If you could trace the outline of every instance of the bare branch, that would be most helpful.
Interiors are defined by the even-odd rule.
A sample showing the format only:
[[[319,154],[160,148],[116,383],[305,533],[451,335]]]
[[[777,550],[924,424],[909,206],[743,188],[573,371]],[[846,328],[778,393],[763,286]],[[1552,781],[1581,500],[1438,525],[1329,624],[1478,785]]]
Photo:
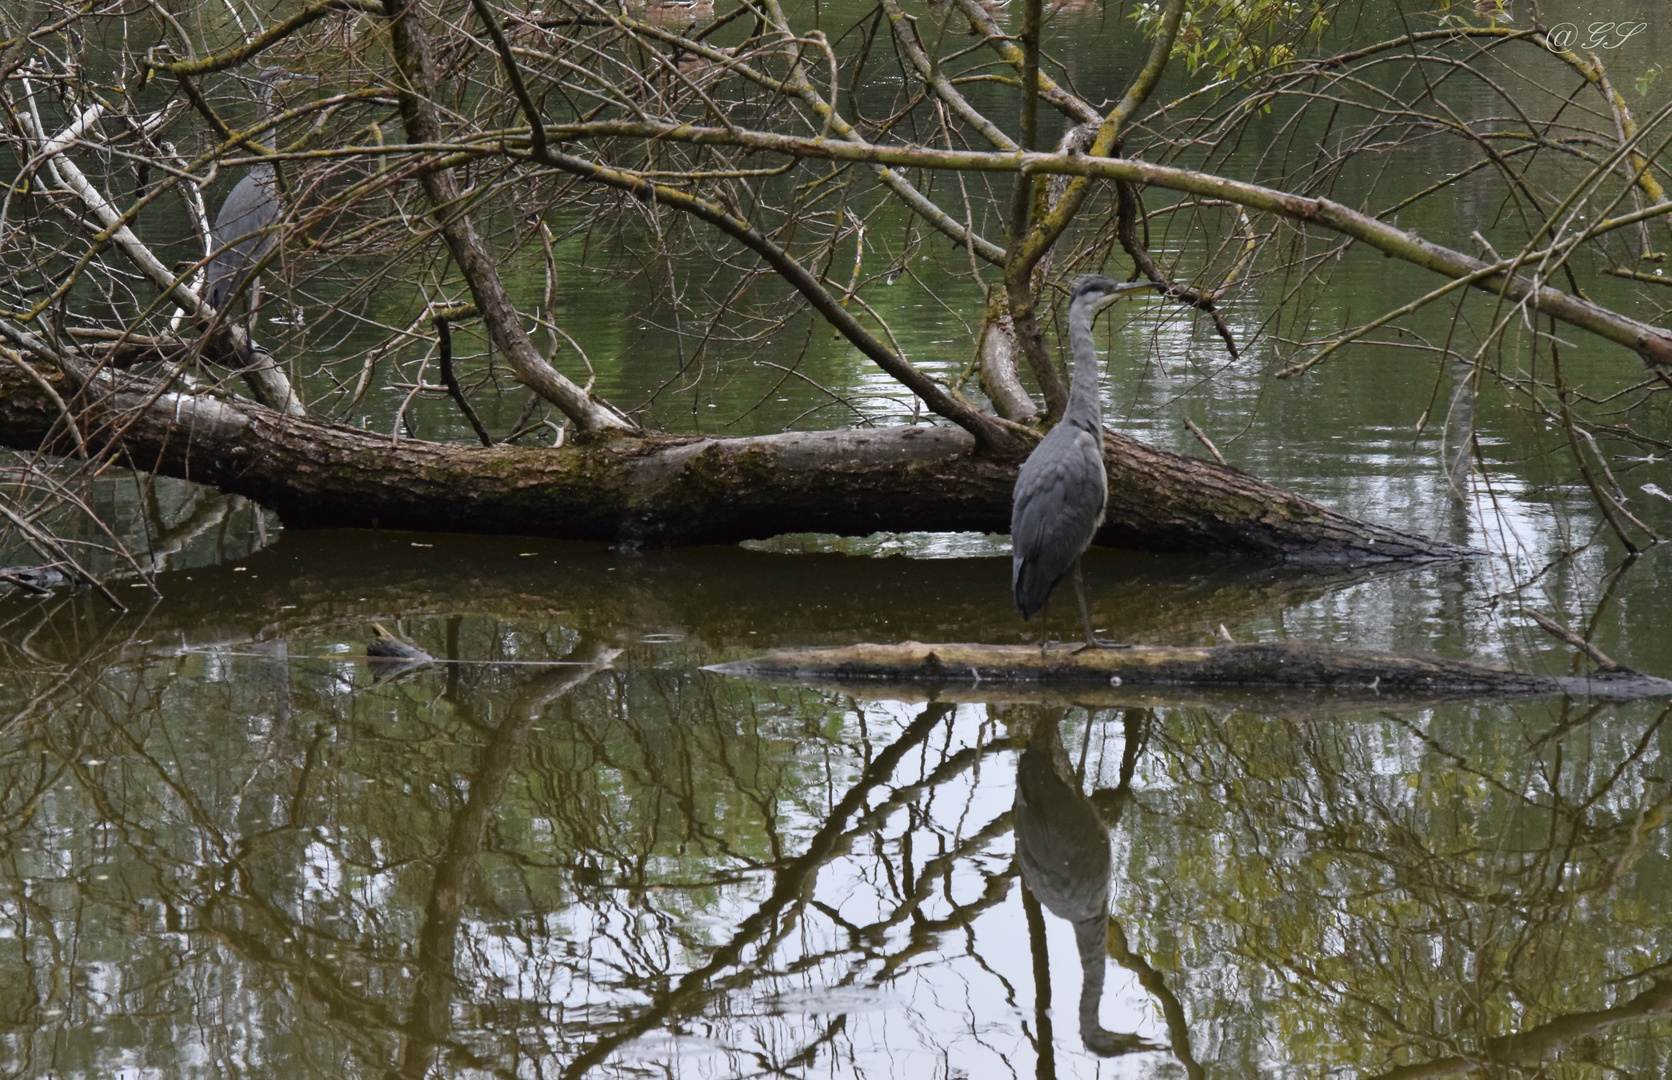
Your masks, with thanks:
[[[519,380],[563,411],[583,434],[606,433],[629,434],[637,428],[595,399],[548,364],[529,340],[496,267],[468,215],[460,209],[461,194],[452,170],[435,166],[420,177],[434,217],[497,345],[508,358]],[[389,20],[395,57],[406,83],[400,94],[402,115],[410,140],[421,143],[438,142],[442,136],[438,113],[433,102],[435,79],[427,32],[422,27],[417,6],[397,0],[384,0],[384,12]]]

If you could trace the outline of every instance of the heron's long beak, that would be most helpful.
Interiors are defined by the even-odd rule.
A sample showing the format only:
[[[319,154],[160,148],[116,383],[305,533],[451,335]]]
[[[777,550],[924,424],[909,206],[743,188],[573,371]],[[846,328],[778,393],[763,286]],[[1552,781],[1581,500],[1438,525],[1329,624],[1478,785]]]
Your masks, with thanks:
[[[323,81],[323,76],[319,74],[283,71],[269,73],[266,77],[269,86],[274,89],[287,88],[297,85],[306,84],[316,84]]]
[[[1112,303],[1126,296],[1151,289],[1160,290],[1165,290],[1167,286],[1159,282],[1145,280],[1123,283],[1099,298],[1093,310],[1094,317]]]

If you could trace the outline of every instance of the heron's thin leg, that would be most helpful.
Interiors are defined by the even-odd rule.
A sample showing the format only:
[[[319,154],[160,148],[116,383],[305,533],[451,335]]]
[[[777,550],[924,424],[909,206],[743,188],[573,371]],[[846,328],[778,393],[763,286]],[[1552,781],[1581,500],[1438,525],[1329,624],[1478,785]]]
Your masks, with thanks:
[[[1082,577],[1081,559],[1077,558],[1074,565],[1074,579],[1085,631],[1086,644],[1075,652],[1087,649],[1118,649],[1130,647],[1125,644],[1101,641],[1094,634]]]
[[[1084,587],[1082,569],[1083,555],[1076,558],[1073,569],[1075,586],[1084,626],[1086,645],[1090,647],[1096,647],[1098,642],[1094,634]]]

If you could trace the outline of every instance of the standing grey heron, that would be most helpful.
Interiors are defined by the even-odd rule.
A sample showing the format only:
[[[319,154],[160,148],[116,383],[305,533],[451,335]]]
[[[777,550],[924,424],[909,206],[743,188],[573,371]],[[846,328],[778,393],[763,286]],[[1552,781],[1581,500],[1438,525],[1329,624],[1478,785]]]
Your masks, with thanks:
[[[1014,488],[1011,529],[1013,548],[1013,595],[1025,621],[1044,606],[1055,588],[1072,569],[1088,647],[1099,646],[1091,624],[1079,560],[1103,521],[1107,499],[1107,478],[1104,464],[1099,372],[1091,325],[1097,313],[1112,300],[1138,291],[1165,286],[1147,281],[1122,283],[1106,277],[1088,274],[1075,282],[1069,308],[1069,333],[1074,365],[1068,404],[1060,421],[1044,437],[1020,469]]]
[[[281,212],[276,170],[272,164],[264,161],[254,164],[223,201],[211,231],[212,256],[207,267],[207,302],[224,315],[223,307],[248,283],[255,271],[277,246],[278,240],[272,227]],[[279,69],[263,69],[256,87],[254,124],[259,127],[271,119],[273,91],[278,85],[293,81],[313,81],[315,76],[301,76]],[[257,143],[270,151],[276,148],[275,131],[269,127],[257,137]]]

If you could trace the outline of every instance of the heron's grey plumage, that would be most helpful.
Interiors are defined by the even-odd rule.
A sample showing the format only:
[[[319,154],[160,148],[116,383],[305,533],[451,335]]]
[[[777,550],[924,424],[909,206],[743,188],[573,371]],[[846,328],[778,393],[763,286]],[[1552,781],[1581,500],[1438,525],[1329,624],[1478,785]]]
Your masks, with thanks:
[[[234,188],[223,203],[212,228],[212,241],[215,254],[208,265],[208,291],[205,299],[219,311],[244,286],[253,268],[260,265],[278,243],[271,227],[280,213],[275,170],[269,164],[256,164]]]
[[[1013,595],[1025,620],[1039,611],[1088,546],[1103,521],[1107,500],[1107,480],[1103,457],[1102,423],[1098,363],[1091,326],[1097,312],[1110,298],[1157,286],[1150,282],[1121,283],[1102,276],[1090,275],[1077,279],[1069,306],[1069,333],[1074,365],[1069,400],[1061,421],[1049,431],[1022,466],[1014,488],[1011,530],[1013,547]]]
[[[277,246],[277,235],[272,227],[279,217],[280,205],[276,171],[272,164],[259,162],[237,183],[222,204],[211,230],[213,254],[207,267],[207,302],[219,311],[239,293],[254,272]],[[297,77],[276,68],[263,71],[257,85],[255,123],[258,127],[270,120],[272,92],[277,83]],[[276,148],[274,132],[268,128],[256,141],[269,150]]]

